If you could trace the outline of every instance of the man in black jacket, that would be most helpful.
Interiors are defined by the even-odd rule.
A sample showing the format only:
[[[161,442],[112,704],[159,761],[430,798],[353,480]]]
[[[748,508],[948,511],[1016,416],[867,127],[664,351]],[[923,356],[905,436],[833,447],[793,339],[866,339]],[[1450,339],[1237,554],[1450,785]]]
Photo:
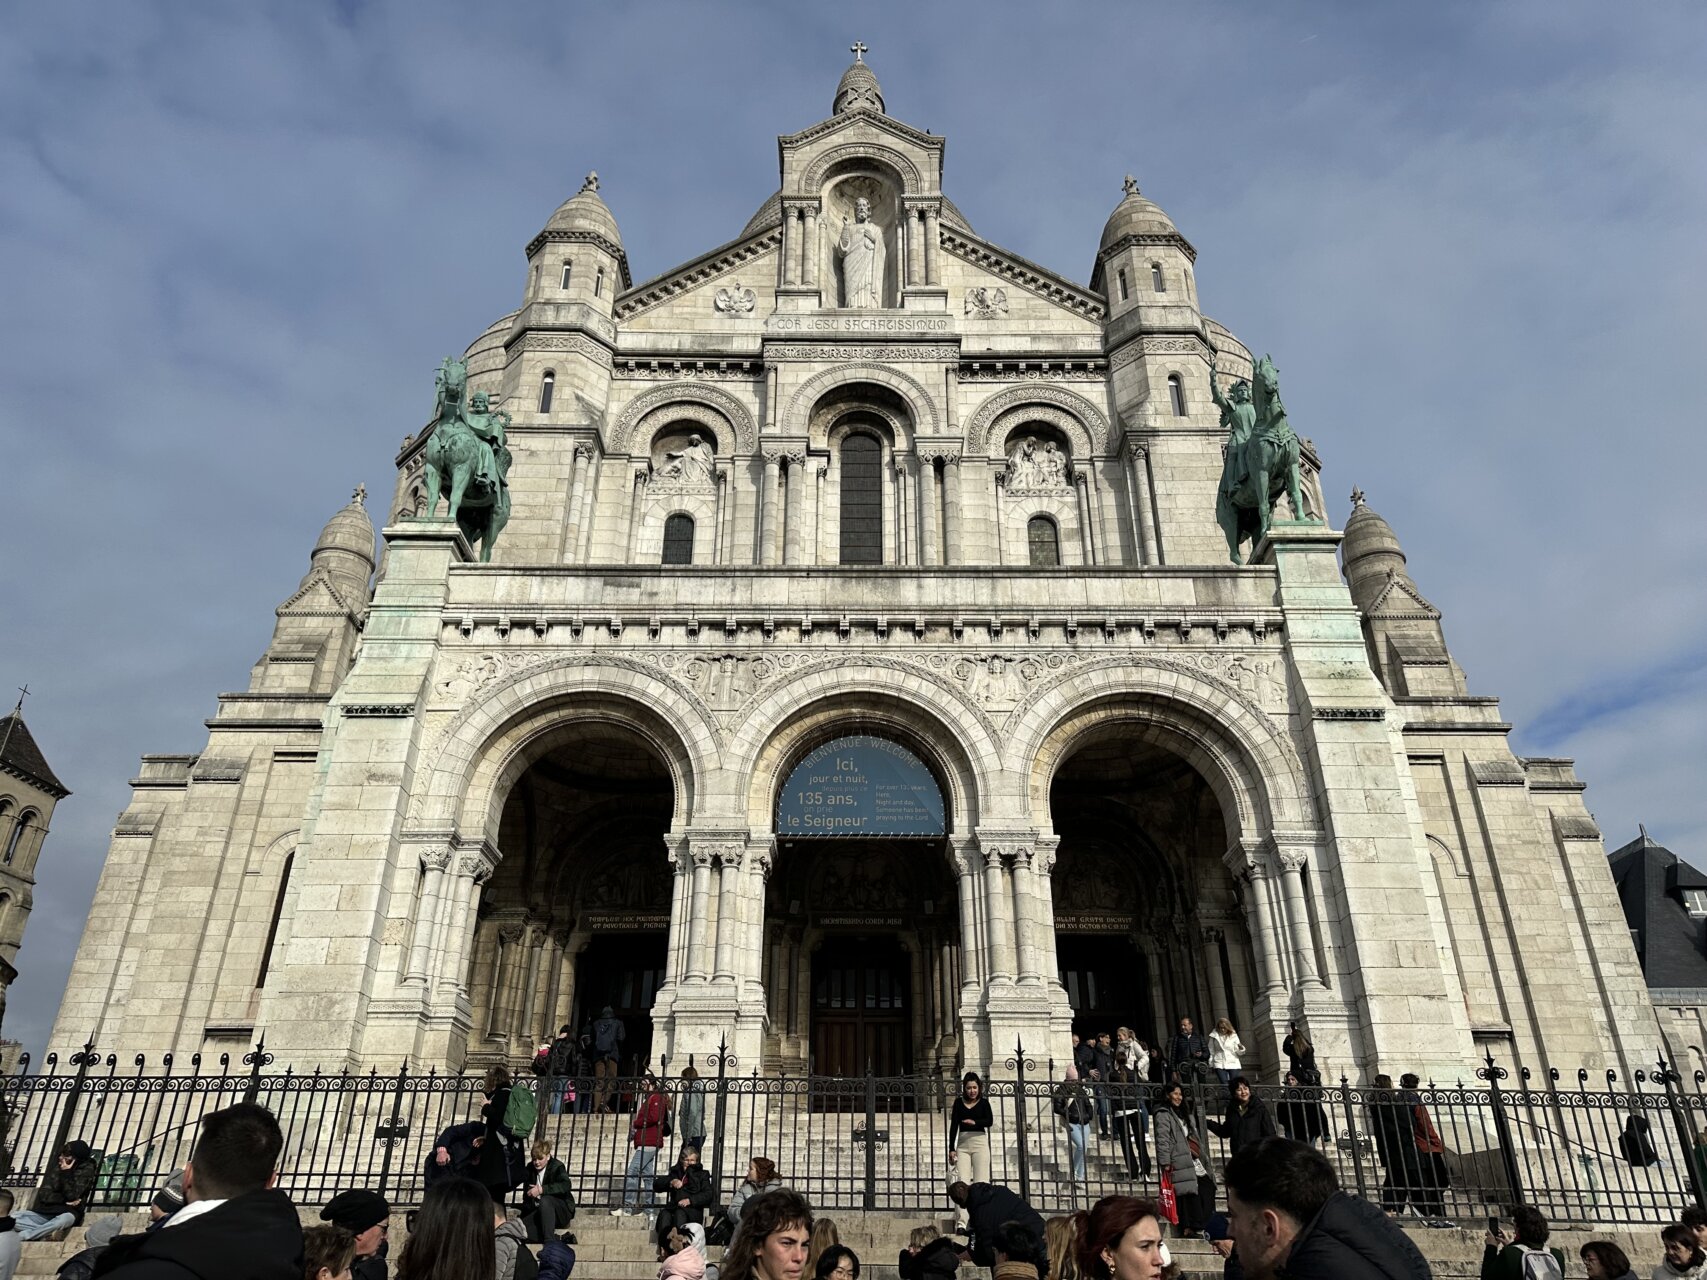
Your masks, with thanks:
[[[1228,1196],[1228,1217],[1239,1260],[1250,1280],[1379,1280],[1430,1280],[1431,1270],[1415,1244],[1378,1206],[1343,1193],[1327,1158],[1309,1145],[1277,1137],[1261,1140],[1233,1157],[1223,1170]]]
[[[81,1224],[97,1178],[97,1167],[88,1143],[74,1139],[63,1146],[54,1166],[43,1178],[31,1209],[16,1214],[17,1229],[23,1241],[36,1240],[57,1231]]]
[[[341,1192],[332,1198],[321,1212],[321,1219],[343,1227],[355,1236],[356,1253],[351,1270],[352,1280],[387,1280],[388,1229],[391,1210],[388,1202],[377,1193],[363,1189],[353,1189]]]
[[[273,1188],[283,1137],[276,1118],[262,1106],[240,1103],[205,1116],[193,1156],[184,1169],[186,1204],[155,1233],[118,1237],[100,1258],[94,1274],[126,1280],[299,1280],[304,1271],[302,1232],[297,1212],[286,1194]]]
[[[968,1250],[970,1260],[976,1265],[993,1269],[996,1263],[994,1248],[997,1230],[1005,1223],[1014,1222],[1026,1228],[1039,1243],[1036,1261],[1040,1275],[1047,1273],[1048,1261],[1046,1249],[1041,1242],[1045,1239],[1045,1224],[1040,1214],[1011,1189],[997,1184],[956,1182],[949,1187],[949,1198],[968,1212],[970,1236]]]
[[[714,1189],[709,1173],[701,1166],[699,1150],[691,1145],[684,1147],[676,1164],[654,1180],[654,1190],[665,1194],[666,1206],[658,1212],[656,1220],[657,1239],[661,1242],[667,1239],[670,1230],[687,1223],[703,1223],[705,1210],[714,1202]]]
[[[1191,1017],[1181,1017],[1177,1031],[1170,1041],[1167,1054],[1177,1080],[1188,1083],[1195,1079],[1207,1079],[1209,1074],[1209,1054],[1207,1042],[1203,1035],[1196,1031]]]

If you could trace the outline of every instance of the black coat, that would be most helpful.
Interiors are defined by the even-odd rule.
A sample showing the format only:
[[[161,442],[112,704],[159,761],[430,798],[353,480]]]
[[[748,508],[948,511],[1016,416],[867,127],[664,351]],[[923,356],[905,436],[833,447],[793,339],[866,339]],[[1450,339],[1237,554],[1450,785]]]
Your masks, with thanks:
[[[1314,1090],[1288,1088],[1277,1108],[1277,1118],[1286,1136],[1295,1140],[1309,1142],[1329,1134],[1326,1113]]]
[[[704,1210],[713,1203],[715,1195],[710,1173],[699,1163],[687,1169],[678,1163],[663,1174],[654,1178],[654,1190],[665,1195],[667,1207],[675,1224],[691,1222],[702,1223]],[[683,1179],[683,1187],[673,1189],[669,1183],[676,1178]],[[685,1207],[676,1204],[685,1195],[691,1203]]]
[[[481,1114],[484,1124],[482,1144],[476,1153],[472,1177],[489,1188],[507,1190],[517,1185],[510,1164],[509,1142],[511,1135],[503,1123],[510,1096],[510,1087],[506,1086],[493,1093],[489,1101],[483,1105]]]
[[[1264,1138],[1277,1136],[1275,1121],[1262,1100],[1254,1095],[1241,1114],[1236,1101],[1230,1101],[1224,1119],[1218,1123],[1210,1120],[1207,1127],[1226,1140],[1230,1155],[1236,1155],[1244,1148]]]
[[[98,1261],[95,1272],[97,1277],[114,1276],[121,1280],[300,1280],[304,1272],[303,1237],[297,1213],[286,1193],[273,1189],[242,1195],[194,1219],[153,1233],[123,1236],[115,1239]]]
[[[433,1149],[428,1152],[424,1167],[424,1185],[430,1187],[442,1180],[454,1177],[468,1177],[472,1175],[478,1149],[473,1146],[473,1140],[484,1135],[485,1125],[479,1121],[472,1121],[464,1124],[449,1126],[437,1136]],[[442,1145],[450,1155],[450,1163],[441,1167],[437,1162],[435,1153]]]
[[[971,1185],[966,1208],[969,1220],[970,1238],[969,1250],[974,1264],[984,1267],[994,1267],[993,1241],[998,1230],[1006,1222],[1016,1222],[1030,1230],[1039,1242],[1040,1275],[1047,1270],[1044,1219],[1013,1190],[998,1184],[976,1183]]]
[[[900,1252],[897,1268],[902,1280],[954,1280],[960,1266],[959,1245],[952,1237],[939,1237],[923,1247],[917,1254],[904,1247]]]
[[[1336,1192],[1313,1221],[1299,1234],[1278,1274],[1285,1280],[1430,1280],[1433,1272],[1417,1247],[1378,1205],[1342,1192]]]
[[[33,1210],[46,1218],[70,1212],[79,1226],[83,1222],[97,1179],[98,1169],[88,1144],[78,1140],[66,1145],[76,1154],[71,1170],[61,1170],[56,1159],[42,1180],[33,1204]]]
[[[389,1273],[386,1258],[388,1242],[382,1241],[379,1252],[366,1257],[358,1257],[353,1261],[351,1270],[352,1280],[388,1280]]]

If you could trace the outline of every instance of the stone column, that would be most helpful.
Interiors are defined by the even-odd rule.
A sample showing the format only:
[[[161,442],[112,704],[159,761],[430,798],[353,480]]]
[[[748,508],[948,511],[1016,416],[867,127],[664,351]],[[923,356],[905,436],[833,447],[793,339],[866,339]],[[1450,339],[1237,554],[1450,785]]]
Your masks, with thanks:
[[[440,846],[422,851],[421,857],[423,886],[414,927],[414,935],[406,967],[406,981],[426,985],[432,970],[435,945],[440,925],[441,904],[444,898],[445,872],[452,855],[448,848]]]
[[[780,289],[792,283],[790,276],[794,239],[792,210],[784,203],[781,222],[782,239],[778,255],[777,272],[777,284]]]
[[[1053,908],[1053,894],[1051,874],[1056,861],[1060,840],[1056,837],[1041,837],[1036,841],[1033,865],[1033,886],[1038,896],[1040,939],[1039,965],[1045,984],[1059,984],[1060,972]]]
[[[884,564],[900,564],[899,516],[898,512],[896,474],[897,462],[891,449],[888,465],[882,468],[882,493],[883,550]]]
[[[529,1041],[527,1047],[530,1052],[536,1046],[532,1039],[541,1032],[539,1004],[544,994],[545,963],[548,940],[546,926],[539,922],[531,922],[525,940],[527,967],[523,996],[516,1028],[516,1037]]]
[[[913,514],[915,506],[909,472],[908,455],[896,454],[894,462],[896,509],[897,564],[908,564],[916,562],[913,549],[915,540]]]
[[[802,556],[801,546],[805,522],[805,454],[802,450],[787,454],[785,537],[783,563],[791,565],[800,565]]]
[[[749,846],[744,862],[744,870],[748,883],[744,896],[746,907],[744,954],[737,959],[737,969],[741,982],[742,998],[761,1005],[770,997],[763,980],[766,889],[774,858],[774,841]]]
[[[979,856],[970,842],[960,842],[953,859],[957,874],[961,938],[962,968],[961,1002],[970,1003],[976,1001],[978,988],[986,981],[985,947],[980,935],[978,903],[979,887],[977,883]]]
[[[627,545],[627,559],[631,564],[637,560],[639,537],[644,518],[645,504],[644,499],[649,470],[637,467],[633,474],[631,488],[629,526]]]
[[[905,209],[907,233],[906,249],[907,255],[905,277],[907,286],[915,286],[923,283],[922,268],[922,233],[919,210],[912,208]]]
[[[1033,849],[1022,844],[1012,850],[1013,861],[1010,876],[1013,887],[1019,979],[1023,985],[1037,985],[1041,980],[1041,953],[1037,907],[1038,899],[1034,886]]]
[[[571,563],[579,561],[580,531],[582,516],[581,509],[587,484],[588,465],[592,459],[593,449],[590,444],[581,443],[574,446],[572,469],[567,508],[567,517],[560,559]]]
[[[1320,989],[1325,986],[1318,973],[1302,881],[1302,872],[1308,856],[1302,848],[1277,846],[1275,856],[1280,868],[1295,973],[1300,986]]]
[[[673,985],[685,979],[687,972],[688,932],[691,909],[691,860],[680,847],[671,850],[672,882],[671,908],[665,979],[665,985]]]
[[[715,538],[710,559],[711,563],[724,564],[730,560],[728,528],[730,521],[730,475],[727,467],[720,467],[714,472],[715,514]]]
[[[458,852],[455,862],[456,869],[446,888],[447,910],[442,913],[442,922],[435,948],[441,958],[438,964],[436,987],[441,996],[454,1001],[466,998],[466,979],[468,959],[474,925],[474,905],[479,886],[489,878],[495,868],[495,859],[487,857],[483,850]]]
[[[944,491],[944,564],[959,564],[966,562],[962,544],[961,479],[961,460],[959,452],[945,455],[943,479]]]
[[[1014,924],[1009,906],[1004,846],[993,846],[983,850],[985,891],[987,911],[989,985],[1014,982],[1015,977]]]
[[[708,966],[705,951],[705,934],[709,902],[712,854],[708,846],[691,847],[692,873],[691,908],[688,936],[686,977],[689,982],[706,981]]]
[[[922,517],[921,525],[922,551],[919,562],[927,567],[941,564],[940,541],[938,531],[938,517],[940,505],[937,488],[935,457],[919,454],[919,499]]]
[[[1092,512],[1088,492],[1088,482],[1085,470],[1081,467],[1076,472],[1074,479],[1079,523],[1082,545],[1083,565],[1095,565],[1096,559],[1092,531]]]
[[[1272,1001],[1284,994],[1285,984],[1279,962],[1278,939],[1273,932],[1270,906],[1270,870],[1264,863],[1246,864],[1243,849],[1236,848],[1227,854],[1227,860],[1244,884],[1247,921],[1264,995]]]
[[[735,958],[737,935],[741,925],[741,890],[739,881],[743,850],[735,844],[719,844],[713,851],[718,871],[718,909],[715,946],[714,979],[733,983],[736,977]]]
[[[760,539],[760,555],[762,565],[773,565],[777,563],[781,544],[778,527],[779,517],[779,468],[782,455],[777,451],[767,449],[764,453],[764,485],[761,518]]]
[[[1132,461],[1129,476],[1134,504],[1134,520],[1142,564],[1151,565],[1159,563],[1157,553],[1149,480],[1148,451],[1145,446],[1132,444]]]
[[[562,1023],[557,1014],[563,964],[563,934],[553,931],[547,926],[542,943],[542,959],[539,1013],[535,1026],[548,1037],[554,1037]]]
[[[802,263],[802,282],[809,287],[817,287],[820,254],[818,236],[818,208],[814,205],[806,205],[803,210]]]
[[[1227,986],[1224,980],[1220,952],[1220,942],[1223,935],[1219,928],[1210,926],[1200,929],[1200,936],[1204,961],[1205,980],[1209,988],[1209,1002],[1204,1011],[1206,1019],[1215,1016],[1217,1008],[1228,1001]],[[1221,1010],[1221,1015],[1234,1020],[1234,1010],[1229,1007]]]
[[[934,207],[928,207],[925,212],[925,265],[926,283],[931,286],[937,286],[940,282],[939,256],[940,252],[939,211]]]

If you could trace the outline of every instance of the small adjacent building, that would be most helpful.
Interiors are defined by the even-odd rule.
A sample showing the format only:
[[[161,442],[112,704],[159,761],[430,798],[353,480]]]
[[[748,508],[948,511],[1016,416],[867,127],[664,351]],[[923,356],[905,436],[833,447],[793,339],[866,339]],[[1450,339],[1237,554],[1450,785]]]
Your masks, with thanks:
[[[1629,931],[1673,1064],[1686,1075],[1707,1070],[1707,874],[1653,840],[1642,825],[1637,838],[1610,854],[1609,861]]]
[[[4,994],[17,974],[16,960],[33,902],[35,872],[56,803],[71,793],[56,777],[23,719],[21,701],[18,707],[0,721],[0,1017],[4,1010]]]

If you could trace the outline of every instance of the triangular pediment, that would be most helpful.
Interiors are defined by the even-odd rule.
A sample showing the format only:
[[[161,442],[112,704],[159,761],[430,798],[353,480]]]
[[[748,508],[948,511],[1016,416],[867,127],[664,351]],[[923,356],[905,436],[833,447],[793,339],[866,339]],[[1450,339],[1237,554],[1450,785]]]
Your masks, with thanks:
[[[775,259],[783,240],[780,223],[729,242],[634,287],[616,298],[615,317],[621,324],[686,296],[702,292],[707,296],[689,303],[699,312],[701,303],[712,307],[718,288],[731,288],[738,280],[743,288],[766,289],[770,301],[756,296],[753,314],[763,315],[774,309]],[[738,310],[723,312],[736,317],[746,313]]]
[[[328,575],[316,568],[307,576],[294,594],[276,608],[276,616],[343,616],[355,619],[359,617],[360,611],[349,603]]]
[[[1438,609],[1425,599],[1410,581],[1395,574],[1390,574],[1387,582],[1368,609],[1366,616],[1390,618],[1415,618],[1422,617],[1438,622],[1442,615]]]

